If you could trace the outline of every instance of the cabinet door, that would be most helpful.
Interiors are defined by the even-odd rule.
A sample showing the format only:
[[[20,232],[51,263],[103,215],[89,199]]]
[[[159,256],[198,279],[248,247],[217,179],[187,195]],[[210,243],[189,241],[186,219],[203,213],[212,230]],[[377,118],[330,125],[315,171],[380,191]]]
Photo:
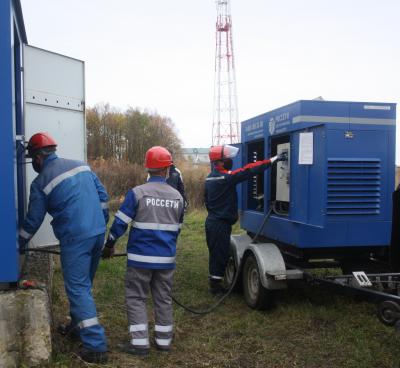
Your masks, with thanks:
[[[24,73],[24,111],[25,137],[27,141],[36,132],[47,132],[52,135],[58,144],[57,154],[61,157],[86,161],[85,112],[84,69],[84,62],[68,57],[30,46],[25,45],[23,51]],[[35,247],[54,245],[58,242],[54,235],[50,223],[52,219],[48,214],[36,235],[31,239],[30,246]],[[29,198],[30,185],[36,174],[29,163],[26,167],[26,184],[27,198]]]

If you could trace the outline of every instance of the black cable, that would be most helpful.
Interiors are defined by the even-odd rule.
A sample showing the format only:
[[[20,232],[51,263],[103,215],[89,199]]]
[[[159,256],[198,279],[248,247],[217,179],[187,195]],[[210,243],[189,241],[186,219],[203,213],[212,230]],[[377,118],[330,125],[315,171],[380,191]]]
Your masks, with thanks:
[[[214,310],[230,295],[234,288],[236,284],[239,274],[239,270],[236,270],[235,276],[227,292],[223,295],[221,297],[218,301],[206,309],[204,310],[196,310],[189,307],[185,305],[178,300],[172,295],[172,298],[175,303],[187,311],[194,314],[201,315],[205,315],[210,313]]]
[[[214,304],[208,308],[204,310],[195,310],[185,305],[178,300],[173,296],[172,297],[173,301],[179,306],[188,311],[194,314],[203,315],[208,314],[220,305],[232,291],[236,283],[238,278],[239,272],[236,272],[234,279],[230,287],[226,293]],[[51,254],[60,255],[60,251],[46,249],[36,248],[27,248],[25,252],[30,252],[30,251],[34,252]],[[127,256],[127,253],[118,253],[114,254],[112,258],[117,257]]]
[[[59,255],[61,254],[60,251],[53,250],[49,249],[37,248],[26,248],[24,252],[25,253],[30,252],[34,252],[43,253]]]
[[[240,274],[239,269],[237,269],[235,275],[234,279],[228,291],[214,304],[208,308],[204,310],[195,310],[191,308],[186,306],[180,302],[172,296],[173,301],[178,305],[184,309],[194,314],[203,315],[204,315],[208,314],[214,310],[230,295],[234,288],[238,278],[239,274]],[[253,238],[251,243],[255,243],[257,239],[264,227],[272,211],[272,207],[271,207],[264,217],[263,221],[255,236]]]
[[[206,309],[202,310],[196,310],[191,308],[187,306],[182,303],[172,295],[172,300],[179,306],[191,313],[199,315],[205,315],[210,313],[215,310],[219,306],[220,306],[225,299],[231,294],[235,286],[238,279],[240,273],[238,268],[237,269],[233,280],[227,292],[223,295],[212,305]],[[254,243],[263,229],[267,220],[272,212],[272,208],[271,207],[265,216],[261,225],[259,229],[256,234],[252,240],[252,243]],[[46,249],[34,248],[29,248],[25,251],[30,251],[46,253],[59,255],[61,253],[58,251]],[[113,257],[118,257],[127,256],[127,253],[118,253],[113,255]]]
[[[270,208],[265,216],[261,225],[256,234],[252,239],[252,243],[254,244],[255,243],[257,239],[264,227],[266,222],[270,215],[273,209],[271,206]]]

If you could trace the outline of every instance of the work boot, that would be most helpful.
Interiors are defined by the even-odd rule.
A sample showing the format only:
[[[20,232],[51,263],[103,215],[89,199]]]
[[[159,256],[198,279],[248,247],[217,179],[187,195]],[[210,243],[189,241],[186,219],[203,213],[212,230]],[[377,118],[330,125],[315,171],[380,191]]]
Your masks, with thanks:
[[[157,344],[155,337],[154,340],[154,344],[157,350],[164,353],[169,353],[171,350],[171,345],[167,346],[162,346]],[[173,339],[172,337],[172,339],[171,342]]]
[[[169,345],[168,347],[157,345],[159,344],[155,344],[157,350],[164,353],[169,353],[171,351],[171,347]]]
[[[128,342],[124,342],[126,343],[121,343],[117,345],[118,349],[122,351],[123,352],[133,355],[141,356],[144,357],[148,355],[149,354],[149,350],[148,348],[140,349],[136,348],[131,344]]]
[[[72,323],[68,323],[70,324],[60,324],[57,328],[57,332],[63,336],[68,338],[73,341],[79,341],[80,339],[79,331],[77,326],[73,326]]]
[[[106,352],[97,352],[89,350],[83,347],[79,353],[79,355],[83,361],[90,363],[102,364],[108,362],[108,353]]]
[[[226,294],[227,293],[229,289],[226,289],[223,285],[223,284],[222,280],[218,279],[209,279],[209,293],[213,296],[221,296]]]

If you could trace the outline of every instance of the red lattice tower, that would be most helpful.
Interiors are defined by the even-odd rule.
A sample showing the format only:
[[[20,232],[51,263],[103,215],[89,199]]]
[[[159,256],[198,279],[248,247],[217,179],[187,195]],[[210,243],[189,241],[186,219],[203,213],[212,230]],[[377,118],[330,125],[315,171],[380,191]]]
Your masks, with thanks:
[[[229,0],[216,0],[217,10],[216,35],[215,70],[214,97],[214,109],[212,139],[212,145],[236,143],[240,142],[240,137],[238,117],[235,69],[232,34],[232,23]]]

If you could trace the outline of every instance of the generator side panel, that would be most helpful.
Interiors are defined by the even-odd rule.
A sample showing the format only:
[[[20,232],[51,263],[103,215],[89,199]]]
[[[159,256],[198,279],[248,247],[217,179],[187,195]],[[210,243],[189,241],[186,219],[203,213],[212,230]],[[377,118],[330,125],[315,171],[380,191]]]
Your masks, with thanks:
[[[349,129],[345,131],[330,128],[327,155],[328,178],[327,194],[326,221],[329,227],[330,223],[343,222],[347,224],[346,246],[362,244],[378,246],[388,246],[390,242],[391,231],[392,205],[391,197],[394,190],[395,180],[395,136],[396,108],[395,104],[370,103],[350,103],[350,120]]]
[[[326,130],[324,125],[319,125],[306,130],[294,131],[292,134],[291,157],[291,177],[290,188],[291,192],[290,211],[290,220],[300,224],[307,224],[312,226],[321,227],[324,223],[324,209],[326,178],[325,174],[326,170],[325,163],[326,137]],[[311,150],[311,161],[302,161],[304,158],[304,150]],[[303,143],[305,135],[311,142]]]

